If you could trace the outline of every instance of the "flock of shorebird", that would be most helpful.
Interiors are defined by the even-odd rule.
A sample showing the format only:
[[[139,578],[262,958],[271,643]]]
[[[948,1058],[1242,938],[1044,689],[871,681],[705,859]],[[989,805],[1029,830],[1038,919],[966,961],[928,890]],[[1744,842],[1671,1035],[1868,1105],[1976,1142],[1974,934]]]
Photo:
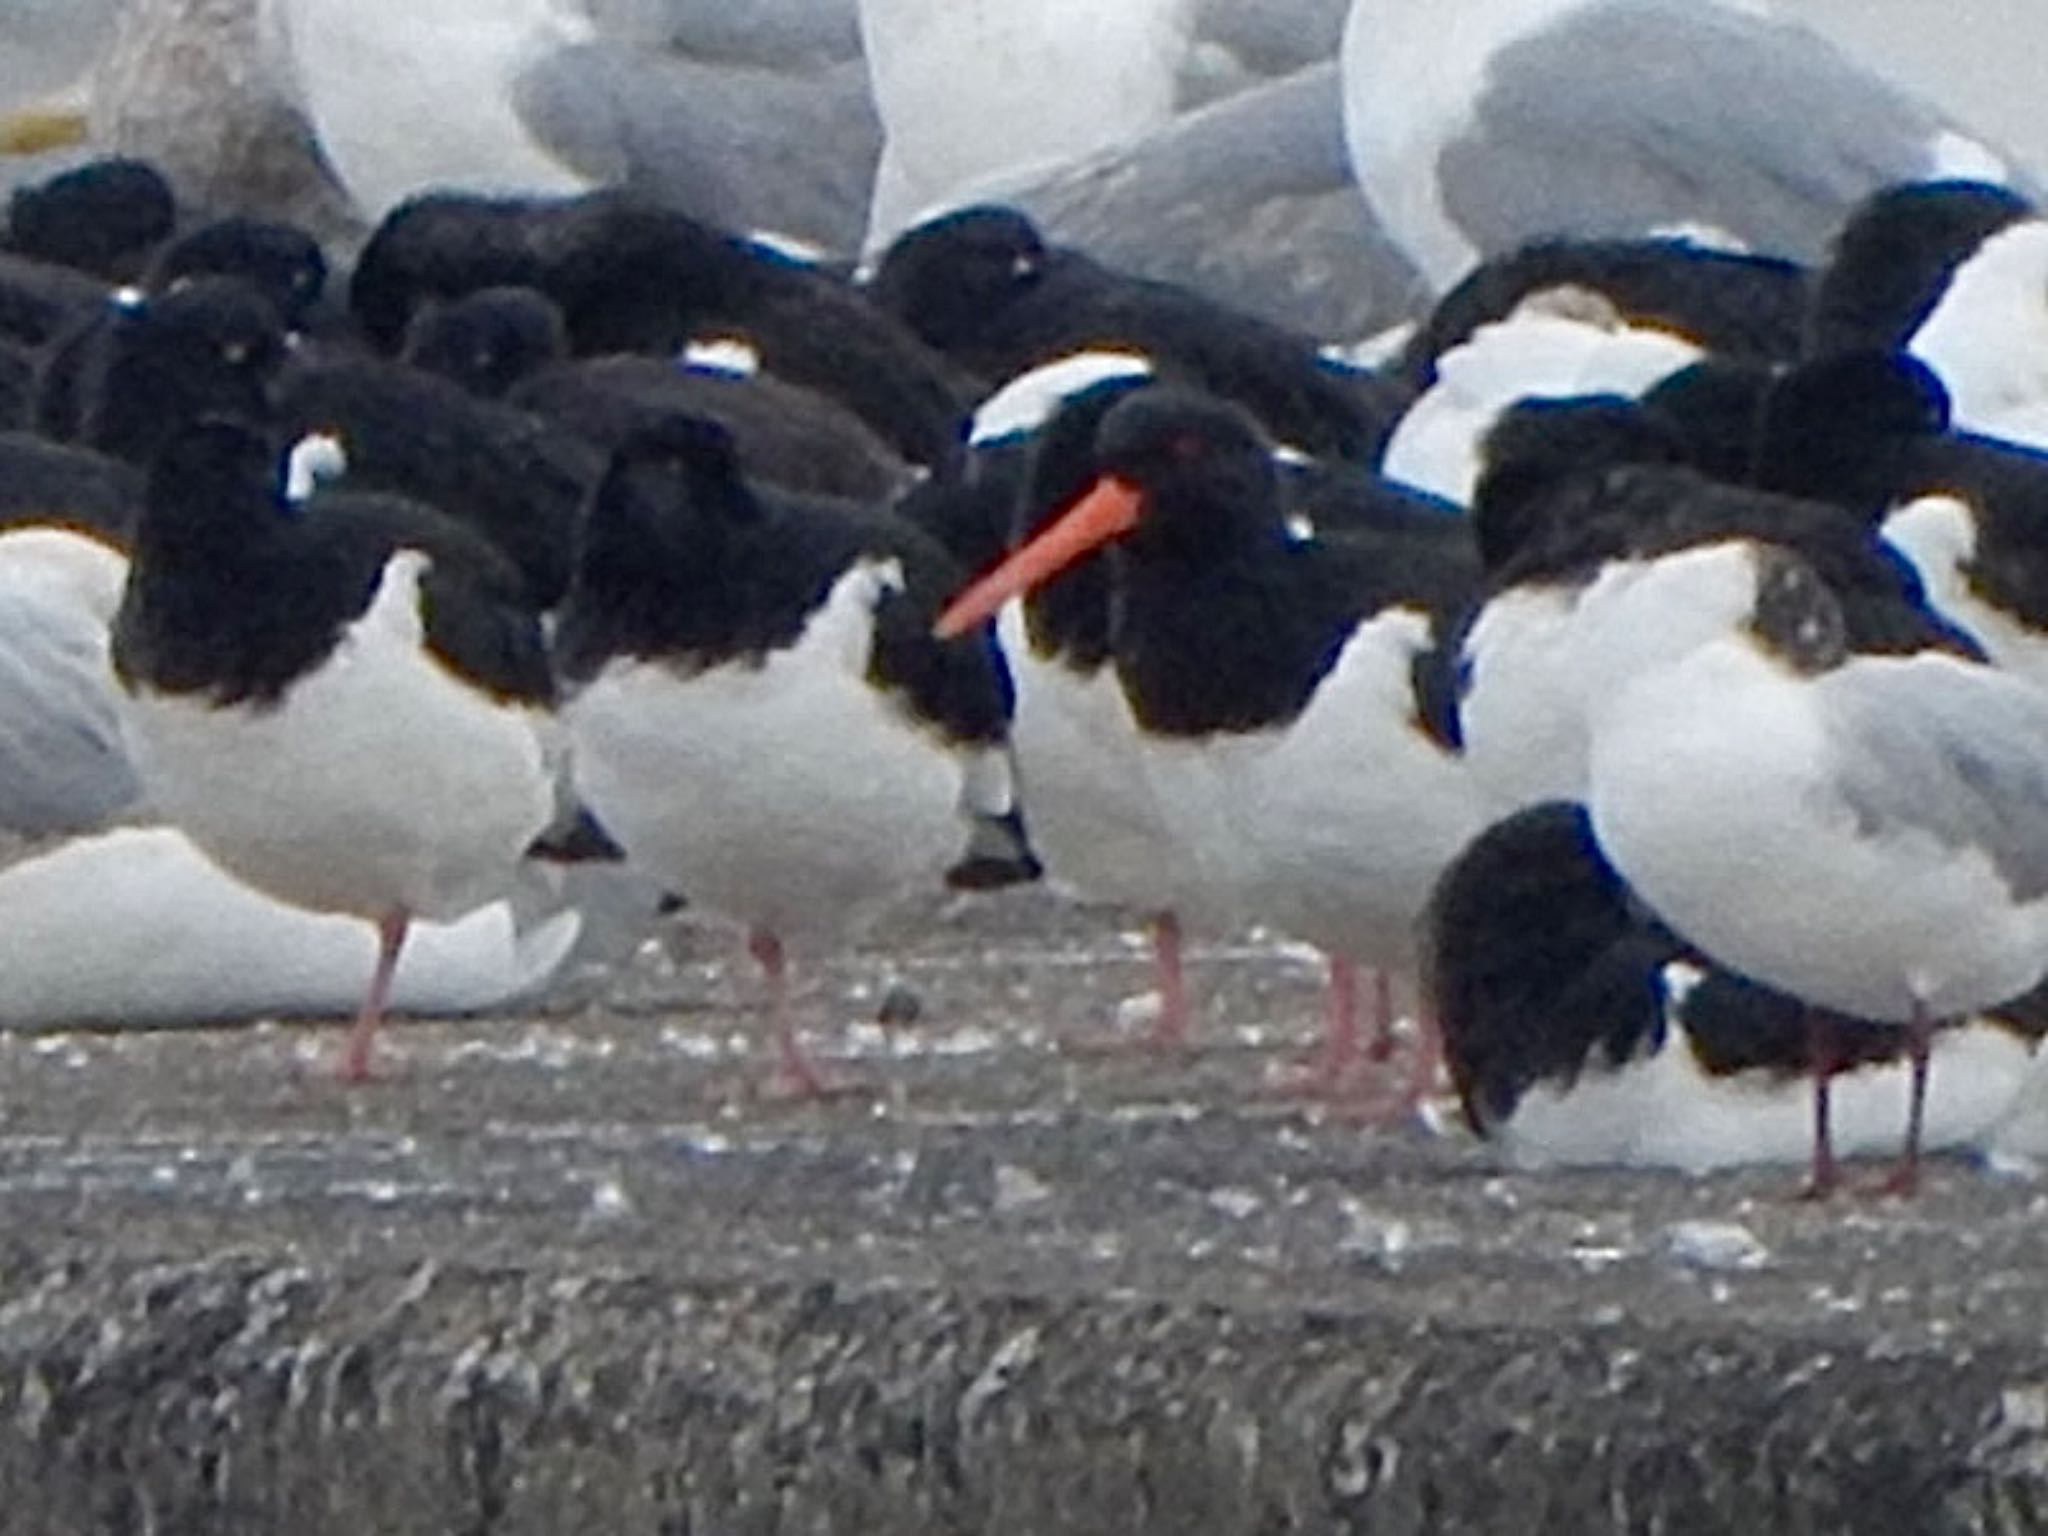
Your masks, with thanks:
[[[770,984],[780,1074],[803,1092],[826,1088],[786,1009],[789,957],[842,941],[914,888],[1048,879],[1147,913],[1158,965],[1153,1045],[1188,1039],[1181,934],[1258,921],[1328,957],[1327,1030],[1311,1088],[1411,1109],[1446,1067],[1471,1123],[1527,1160],[1712,1165],[1810,1154],[1815,1193],[1838,1184],[1837,1155],[1904,1141],[1888,1190],[1912,1190],[1922,1149],[1995,1140],[2033,1075],[2048,928],[2048,226],[2003,158],[1812,40],[1743,8],[1603,0],[1470,7],[1457,26],[1357,0],[1330,75],[1368,206],[1442,296],[1401,336],[1342,355],[1242,304],[1099,262],[986,196],[888,229],[858,269],[698,219],[632,189],[396,187],[364,245],[346,255],[283,221],[185,208],[148,164],[98,159],[16,194],[0,275],[0,813],[30,835],[102,825],[145,807],[256,892],[375,925],[378,955],[343,1065],[364,1077],[408,933],[503,897],[531,858],[619,859],[741,927]],[[535,36],[514,6],[473,37],[481,141],[541,155],[522,95],[489,84]],[[284,8],[311,100],[339,99],[330,60],[381,10]],[[1598,53],[1688,58],[1656,110],[1577,84]],[[375,90],[351,101],[345,165],[375,133]],[[912,198],[920,141],[903,136],[885,190]],[[907,100],[944,95],[899,58]],[[1725,112],[1732,80],[1772,110]],[[1688,142],[1715,175],[1664,162]]]

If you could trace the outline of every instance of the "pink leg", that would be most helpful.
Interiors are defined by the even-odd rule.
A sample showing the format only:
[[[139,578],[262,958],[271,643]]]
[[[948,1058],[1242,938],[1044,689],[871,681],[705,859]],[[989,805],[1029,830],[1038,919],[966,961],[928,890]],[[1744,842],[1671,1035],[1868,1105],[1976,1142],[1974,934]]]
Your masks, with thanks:
[[[1333,1088],[1355,1071],[1361,1059],[1361,1036],[1358,1005],[1358,968],[1353,960],[1335,955],[1326,957],[1325,1033],[1319,1069]],[[1391,1046],[1388,994],[1384,974],[1375,973],[1376,1036],[1372,1054],[1375,1060],[1385,1060],[1381,1045]]]
[[[371,1080],[374,1043],[386,1010],[395,969],[409,928],[409,915],[401,910],[386,914],[378,923],[378,955],[369,986],[346,1046],[339,1073],[344,1082],[361,1083]]]
[[[1171,911],[1163,911],[1153,915],[1148,924],[1153,944],[1157,990],[1161,1006],[1151,1031],[1149,1044],[1162,1051],[1177,1051],[1187,1048],[1190,1031],[1190,1011],[1186,994],[1182,958],[1182,931],[1177,915]]]
[[[1395,1125],[1413,1114],[1432,1079],[1434,1065],[1427,1049],[1431,1036],[1425,1030],[1412,1074],[1399,1074],[1396,1065],[1401,1050],[1394,1034],[1395,1010],[1391,975],[1373,970],[1369,1028],[1361,1028],[1358,963],[1347,957],[1327,955],[1324,1040],[1309,1060],[1283,1074],[1276,1086],[1280,1093],[1341,1101],[1348,1116],[1373,1124]]]
[[[1172,1054],[1188,1048],[1191,1025],[1191,1012],[1186,991],[1182,960],[1182,931],[1177,915],[1168,909],[1152,914],[1145,923],[1152,945],[1156,996],[1159,1006],[1150,1028],[1142,1037],[1084,1037],[1063,1041],[1064,1049],[1086,1053],[1114,1053],[1133,1050]]]
[[[1287,1096],[1337,1098],[1350,1086],[1367,1060],[1359,1018],[1358,971],[1355,961],[1336,955],[1325,955],[1324,1035],[1313,1055],[1283,1071],[1274,1085],[1276,1091]]]
[[[761,968],[766,986],[771,1025],[777,1051],[777,1065],[773,1080],[773,1087],[795,1098],[814,1099],[830,1096],[837,1088],[812,1059],[795,1028],[790,1012],[786,957],[781,941],[766,929],[750,929],[747,939],[748,952]]]
[[[1407,1096],[1407,1107],[1410,1112],[1418,1110],[1424,1102],[1448,1088],[1440,1026],[1426,1002],[1418,1009],[1415,1020],[1416,1043]]]
[[[1393,1125],[1408,1120],[1437,1089],[1442,1069],[1440,1033],[1426,1012],[1418,1013],[1411,1060],[1402,1064],[1403,1044],[1394,1033],[1397,1021],[1392,972],[1373,970],[1369,1031],[1361,1030],[1357,994],[1358,969],[1355,961],[1329,955],[1324,1040],[1313,1058],[1281,1079],[1281,1092],[1352,1100],[1351,1111],[1366,1122]]]
[[[1373,1037],[1368,1057],[1375,1063],[1385,1063],[1392,1059],[1396,1050],[1394,1032],[1395,1014],[1391,975],[1383,969],[1372,972],[1374,990],[1373,1009]]]

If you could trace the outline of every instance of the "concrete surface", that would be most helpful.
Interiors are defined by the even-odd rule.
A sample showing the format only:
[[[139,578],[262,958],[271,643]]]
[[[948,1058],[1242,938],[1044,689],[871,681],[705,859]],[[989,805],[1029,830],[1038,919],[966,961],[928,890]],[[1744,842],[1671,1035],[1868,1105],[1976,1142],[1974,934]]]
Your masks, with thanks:
[[[2048,1193],[1948,1162],[1917,1204],[1796,1205],[1784,1169],[1697,1182],[1645,1174],[1511,1175],[1462,1136],[1371,1132],[1261,1087],[1313,1034],[1315,974],[1305,955],[1253,936],[1200,949],[1191,973],[1205,1007],[1203,1048],[1170,1064],[1059,1050],[1059,1035],[1099,1027],[1145,979],[1142,946],[1117,918],[1033,892],[915,909],[865,949],[816,969],[802,1008],[826,1056],[873,1091],[803,1106],[753,1092],[747,983],[721,938],[684,921],[625,965],[578,979],[539,1017],[402,1026],[385,1083],[348,1092],[325,1076],[340,1031],[281,1025],[161,1034],[10,1037],[0,1049],[0,1529],[25,1532],[576,1533],[1034,1533],[2027,1531],[2048,1520]],[[867,1022],[892,986],[921,1005],[916,1023],[891,1033]]]

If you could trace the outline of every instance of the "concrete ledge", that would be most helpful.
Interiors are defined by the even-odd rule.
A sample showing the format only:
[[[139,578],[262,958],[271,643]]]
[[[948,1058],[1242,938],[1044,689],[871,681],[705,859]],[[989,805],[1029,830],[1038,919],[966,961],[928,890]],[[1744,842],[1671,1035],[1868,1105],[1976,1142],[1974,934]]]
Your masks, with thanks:
[[[0,1330],[0,1473],[9,1530],[69,1532],[526,1533],[919,1533],[1151,1533],[1750,1531],[2037,1531],[2048,1503],[2048,1388],[2009,1386],[2017,1375],[2048,1382],[2048,1350],[1994,1359],[1848,1355],[1795,1339],[1610,1328],[1573,1336],[1099,1299],[1056,1301],[921,1292],[841,1294],[832,1287],[674,1287],[649,1278],[421,1265],[409,1273],[348,1272],[240,1256],[132,1271],[73,1266],[16,1273]]]
[[[563,1016],[416,1023],[394,1032],[386,1082],[349,1092],[325,1074],[333,1033],[292,1027],[0,1039],[0,1532],[420,1536],[1282,1536],[1291,1532],[2021,1533],[2048,1521],[2048,1193],[1944,1160],[1919,1202],[1792,1203],[1790,1169],[1697,1180],[1641,1173],[1516,1175],[1460,1136],[1375,1132],[1268,1094],[1261,1081],[1310,1043],[1317,977],[1310,957],[1253,937],[1194,951],[1203,1045],[1170,1061],[1062,1053],[1056,1036],[1101,1025],[1145,978],[1143,952],[1106,915],[1031,895],[913,911],[876,945],[808,972],[802,1019],[832,1064],[873,1092],[801,1106],[752,1094],[750,982],[719,937],[693,928],[586,979],[585,1002]],[[906,1035],[866,1023],[891,987],[916,993],[922,1021]]]

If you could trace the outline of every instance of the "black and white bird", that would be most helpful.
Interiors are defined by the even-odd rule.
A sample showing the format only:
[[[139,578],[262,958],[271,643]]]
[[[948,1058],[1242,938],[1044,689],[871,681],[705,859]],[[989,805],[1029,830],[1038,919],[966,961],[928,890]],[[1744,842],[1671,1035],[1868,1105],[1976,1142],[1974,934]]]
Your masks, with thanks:
[[[557,604],[568,584],[579,508],[603,467],[602,453],[576,433],[501,401],[477,397],[448,377],[379,357],[344,356],[289,364],[271,394],[277,426],[292,439],[329,435],[340,442],[346,469],[339,482],[345,488],[413,497],[477,531],[511,556],[523,574],[527,597],[539,609]]]
[[[1720,483],[1687,463],[1688,444],[1664,419],[1629,400],[1593,398],[1525,401],[1509,410],[1487,438],[1488,470],[1476,497],[1473,523],[1488,577],[1458,641],[1459,729],[1470,766],[1500,813],[1545,799],[1583,799],[1590,712],[1625,682],[1710,636],[1719,620],[1678,605],[1654,622],[1632,626],[1596,621],[1586,606],[1607,581],[1630,581],[1633,572],[1672,553],[1732,536],[1770,540],[1799,548],[1839,593],[1853,648],[1898,653],[1941,647],[1977,655],[1974,643],[1925,606],[1919,581],[1903,556],[1878,538],[1874,520],[1833,504]]]
[[[1234,400],[1252,412],[1278,441],[1317,455],[1371,465],[1408,392],[1389,379],[1329,362],[1312,339],[1194,290],[1112,269],[1081,252],[1045,240],[1029,218],[1011,207],[977,206],[948,212],[905,233],[882,256],[867,286],[878,303],[949,360],[993,387],[1032,368],[1084,350],[1122,350],[1144,353],[1160,376]]]
[[[449,556],[431,553],[433,532],[402,538],[389,526],[304,513],[282,497],[277,456],[265,433],[229,419],[207,418],[177,433],[155,460],[113,639],[113,664],[125,690],[124,725],[153,805],[226,870],[274,898],[313,910],[351,914],[377,926],[380,950],[341,1068],[351,1081],[367,1077],[396,962],[414,918],[449,920],[504,894],[555,805],[547,735],[554,683],[536,615]]]
[[[420,307],[487,287],[524,284],[545,294],[561,309],[572,353],[588,358],[626,351],[674,359],[694,342],[729,339],[749,346],[767,373],[828,396],[855,413],[905,458],[935,467],[953,453],[971,393],[952,367],[839,275],[786,253],[618,192],[600,192],[572,198],[495,199],[440,193],[415,199],[392,211],[367,243],[351,278],[349,308],[364,332],[378,346],[394,350]]]
[[[1566,290],[1594,296],[1611,308],[1617,324],[1652,326],[1689,339],[1718,357],[1747,362],[1788,362],[1799,355],[1815,280],[1808,266],[1785,258],[1724,249],[1675,235],[1603,239],[1556,237],[1539,239],[1479,264],[1433,306],[1401,349],[1402,370],[1418,389],[1434,379],[1436,360],[1486,325],[1503,320],[1540,295]]]
[[[1048,766],[1048,780],[1075,786],[1084,765],[1121,797],[1136,797],[1145,820],[1134,823],[1152,910],[1203,913],[1211,923],[1258,919],[1315,944],[1329,959],[1329,1016],[1320,1081],[1340,1084],[1361,1066],[1357,971],[1414,975],[1416,923],[1440,870],[1481,824],[1478,798],[1458,757],[1435,732],[1416,686],[1436,648],[1446,544],[1412,526],[1319,534],[1291,522],[1271,442],[1246,412],[1224,400],[1171,385],[1152,385],[1120,398],[1103,413],[1093,441],[1091,486],[948,608],[940,632],[961,633],[1033,590],[1085,578],[1064,616],[1049,601],[1023,619],[1046,676],[1093,693],[1098,725],[1089,731],[1072,697],[1042,747],[1075,750],[1086,759]],[[1020,712],[1020,768],[1030,806],[1035,755],[1028,695]],[[1389,994],[1381,990],[1373,1054],[1391,1050]],[[1092,678],[1079,645],[1090,640],[1107,664]]]
[[[1380,468],[1392,480],[1465,506],[1471,505],[1484,469],[1482,446],[1489,431],[1517,401],[1603,394],[1637,397],[1701,359],[1700,344],[1660,325],[1627,323],[1605,299],[1580,288],[1536,294],[1503,317],[1486,323],[1433,359],[1431,383],[1402,415],[1388,439]]]
[[[2048,279],[2048,224],[2025,198],[2001,186],[1963,180],[1943,180],[1890,187],[1869,198],[1844,224],[1814,298],[1808,325],[1808,354],[1816,363],[1853,355],[1905,353],[1935,372],[1955,427],[1964,432],[2048,449],[2048,371],[2040,361],[2048,330],[2039,296]]]
[[[1552,801],[1524,808],[1490,827],[1458,856],[1431,903],[1426,944],[1432,1009],[1442,1029],[1446,1061],[1469,1125],[1520,1167],[1607,1166],[1671,1168],[1690,1173],[1753,1164],[1798,1164],[1815,1155],[1815,1128],[1807,1081],[1816,1030],[1832,1064],[1825,1158],[1888,1153],[1897,1146],[1899,1110],[1910,1089],[1909,1030],[1901,1025],[1831,1018],[1716,963],[1676,936],[1623,881],[1600,853],[1584,806]],[[1997,1134],[2034,1068],[2041,1021],[2015,1012],[1968,1018],[1933,1041],[1922,1144],[1930,1150],[1978,1145]]]
[[[883,514],[810,502],[749,483],[739,471],[731,438],[717,423],[681,416],[634,434],[618,449],[590,505],[576,570],[556,635],[578,791],[636,864],[742,928],[768,982],[782,1086],[809,1096],[830,1086],[801,1043],[789,1011],[787,951],[812,954],[855,933],[909,893],[940,888],[972,817],[1015,812],[1006,745],[1010,692],[998,655],[981,632],[941,643],[929,633],[939,603],[961,578],[940,549],[909,525]]]
[[[1170,1052],[1188,1044],[1192,1016],[1182,960],[1185,927],[1200,930],[1230,919],[1207,901],[1189,851],[1174,838],[1154,796],[1138,754],[1137,726],[1111,660],[1111,587],[1104,560],[1085,560],[999,610],[996,629],[1018,696],[1011,738],[1030,800],[1032,844],[1056,885],[1088,898],[1121,904],[1143,914],[1153,959],[1154,987],[1140,1005],[1152,1018],[1141,1044]],[[1062,358],[1017,376],[983,402],[973,420],[969,469],[956,486],[936,481],[916,504],[928,516],[933,495],[950,492],[937,531],[972,569],[986,569],[1048,526],[1087,492],[1097,477],[1095,438],[1102,418],[1117,401],[1153,380],[1151,362],[1130,352],[1086,352]]]
[[[1912,561],[1933,607],[1975,639],[1991,659],[2038,684],[2048,687],[2048,451],[1952,427],[1947,393],[1934,371],[1906,352],[1846,351],[1812,359],[1775,380],[1765,398],[1753,472],[1766,487],[1831,501],[1882,529],[1885,541]]]

